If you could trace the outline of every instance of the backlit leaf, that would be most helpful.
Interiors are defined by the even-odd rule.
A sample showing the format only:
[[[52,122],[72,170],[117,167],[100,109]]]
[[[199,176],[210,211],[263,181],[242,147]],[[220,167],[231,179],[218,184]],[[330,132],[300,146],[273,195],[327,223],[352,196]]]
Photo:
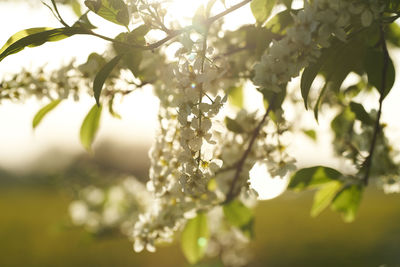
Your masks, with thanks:
[[[58,106],[58,105],[61,101],[59,98],[58,100],[54,100],[50,103],[39,110],[34,117],[33,121],[32,122],[32,127],[35,129],[46,115],[56,107]]]
[[[235,200],[223,206],[224,215],[226,219],[231,225],[239,228],[243,233],[245,235],[249,238],[253,238],[254,234],[254,215],[253,211],[238,200]]]
[[[243,108],[244,101],[243,96],[243,87],[241,86],[234,86],[236,87],[231,87],[228,91],[228,97],[229,103],[233,104],[232,105],[237,107],[241,109],[242,108]]]
[[[207,219],[207,215],[203,213],[199,213],[195,218],[189,220],[186,225],[182,233],[181,242],[182,250],[186,258],[191,264],[195,264],[204,257],[206,250],[209,237],[209,231]]]
[[[252,220],[254,216],[253,211],[244,205],[244,204],[237,200],[235,200],[223,206],[223,210],[225,217],[229,223],[240,228],[241,227],[246,225]]]
[[[12,54],[14,54],[22,50],[26,47],[32,47],[39,46],[47,42],[58,41],[76,34],[83,34],[87,32],[79,27],[69,27],[67,28],[60,28],[54,29],[42,28],[38,28],[28,29],[17,33],[10,38],[0,51],[0,62],[6,57]]]
[[[347,222],[352,222],[355,218],[355,216],[361,201],[363,188],[361,185],[350,185],[343,188],[335,197],[332,202],[331,208],[335,211],[340,212],[344,221]]]
[[[128,8],[124,1],[120,0],[86,0],[85,5],[93,12],[107,20],[120,25],[126,26],[129,24],[130,18]]]
[[[262,24],[267,20],[270,15],[273,8],[275,6],[276,0],[253,0],[250,5],[252,13],[255,18],[257,22],[257,23]]]
[[[328,167],[320,166],[314,166],[316,167],[305,168],[301,169],[294,173],[289,184],[288,188],[294,190],[298,191],[306,189],[310,189],[318,187],[334,180],[339,180],[342,176],[342,174],[336,170]]]
[[[84,148],[89,151],[91,150],[91,146],[93,142],[99,127],[102,109],[101,105],[99,108],[96,104],[95,104],[86,116],[81,126],[80,133],[80,140]]]
[[[311,216],[315,217],[318,215],[325,209],[329,206],[339,190],[341,189],[342,183],[338,181],[331,181],[325,185],[315,193],[313,203],[311,210]]]

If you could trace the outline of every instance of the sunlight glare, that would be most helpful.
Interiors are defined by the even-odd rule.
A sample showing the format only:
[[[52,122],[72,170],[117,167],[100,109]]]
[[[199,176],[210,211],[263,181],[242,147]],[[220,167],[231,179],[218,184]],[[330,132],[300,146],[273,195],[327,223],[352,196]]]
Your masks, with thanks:
[[[258,200],[265,200],[272,199],[280,195],[285,191],[289,181],[288,174],[282,178],[278,177],[273,178],[269,173],[266,164],[262,162],[257,162],[251,170],[250,173],[250,187],[254,189],[258,194]]]
[[[190,22],[196,11],[201,5],[202,5],[206,6],[209,0],[173,0],[168,8],[168,14],[174,19],[180,21],[180,22],[189,20]]]

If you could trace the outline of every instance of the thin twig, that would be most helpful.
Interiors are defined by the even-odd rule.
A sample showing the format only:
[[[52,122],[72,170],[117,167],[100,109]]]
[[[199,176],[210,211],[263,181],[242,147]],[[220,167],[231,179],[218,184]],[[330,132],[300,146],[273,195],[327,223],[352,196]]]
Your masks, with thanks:
[[[66,27],[70,27],[63,19],[60,14],[58,10],[57,5],[55,1],[55,0],[50,1],[52,2],[53,6],[55,11],[58,16],[60,23],[64,25]]]
[[[274,104],[276,96],[277,95],[274,95],[262,119],[254,130],[253,130],[251,138],[248,146],[244,153],[236,165],[236,169],[235,174],[230,187],[229,191],[223,204],[226,204],[230,202],[241,192],[237,190],[236,185],[239,179],[244,165],[247,158],[251,151],[253,146],[266,119],[269,115],[270,111],[274,108]]]
[[[372,164],[373,156],[375,149],[378,135],[381,129],[380,124],[380,120],[382,112],[382,104],[385,96],[386,80],[387,73],[389,62],[389,55],[382,26],[380,28],[380,39],[381,45],[383,52],[383,56],[382,79],[381,86],[379,89],[380,96],[379,101],[379,107],[376,120],[372,139],[369,151],[369,154],[364,163],[363,166],[365,169],[365,173],[362,181],[367,185],[369,180],[370,172]]]

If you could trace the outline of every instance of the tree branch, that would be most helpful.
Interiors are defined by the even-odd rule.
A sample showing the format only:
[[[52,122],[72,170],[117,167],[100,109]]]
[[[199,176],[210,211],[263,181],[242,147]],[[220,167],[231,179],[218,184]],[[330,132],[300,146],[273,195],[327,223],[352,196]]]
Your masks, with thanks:
[[[365,185],[368,185],[368,182],[372,165],[373,156],[375,149],[378,136],[381,129],[380,124],[380,120],[382,112],[382,104],[384,99],[384,95],[386,86],[386,79],[389,62],[389,55],[386,43],[383,29],[381,24],[380,31],[380,39],[381,45],[383,52],[383,56],[382,79],[381,86],[379,89],[380,94],[379,103],[379,107],[375,123],[373,135],[369,151],[369,154],[364,163],[363,166],[365,168],[365,172],[364,176],[362,180]]]
[[[262,119],[254,130],[253,130],[251,138],[248,146],[244,153],[236,165],[236,169],[235,174],[233,179],[228,193],[225,200],[222,204],[226,204],[232,201],[232,200],[241,192],[237,190],[236,185],[240,177],[240,175],[243,169],[243,167],[247,158],[250,153],[255,142],[264,123],[270,112],[274,107],[274,103],[276,96],[277,95],[274,95]]]

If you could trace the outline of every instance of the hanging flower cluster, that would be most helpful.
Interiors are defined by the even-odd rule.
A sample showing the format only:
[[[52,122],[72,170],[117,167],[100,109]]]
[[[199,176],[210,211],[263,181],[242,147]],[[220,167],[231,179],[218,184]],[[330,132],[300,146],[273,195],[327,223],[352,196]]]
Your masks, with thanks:
[[[287,33],[284,38],[278,41],[273,41],[271,46],[267,49],[262,57],[261,62],[255,66],[255,71],[254,84],[263,88],[269,91],[280,92],[285,85],[294,77],[298,76],[301,70],[317,59],[321,53],[319,49],[330,46],[331,37],[334,36],[343,41],[347,40],[346,28],[350,23],[354,24],[360,23],[364,27],[368,27],[374,20],[378,18],[384,7],[379,0],[362,1],[326,0],[317,0],[312,2],[304,1],[304,9],[293,15],[294,21],[294,26],[287,29]]]

